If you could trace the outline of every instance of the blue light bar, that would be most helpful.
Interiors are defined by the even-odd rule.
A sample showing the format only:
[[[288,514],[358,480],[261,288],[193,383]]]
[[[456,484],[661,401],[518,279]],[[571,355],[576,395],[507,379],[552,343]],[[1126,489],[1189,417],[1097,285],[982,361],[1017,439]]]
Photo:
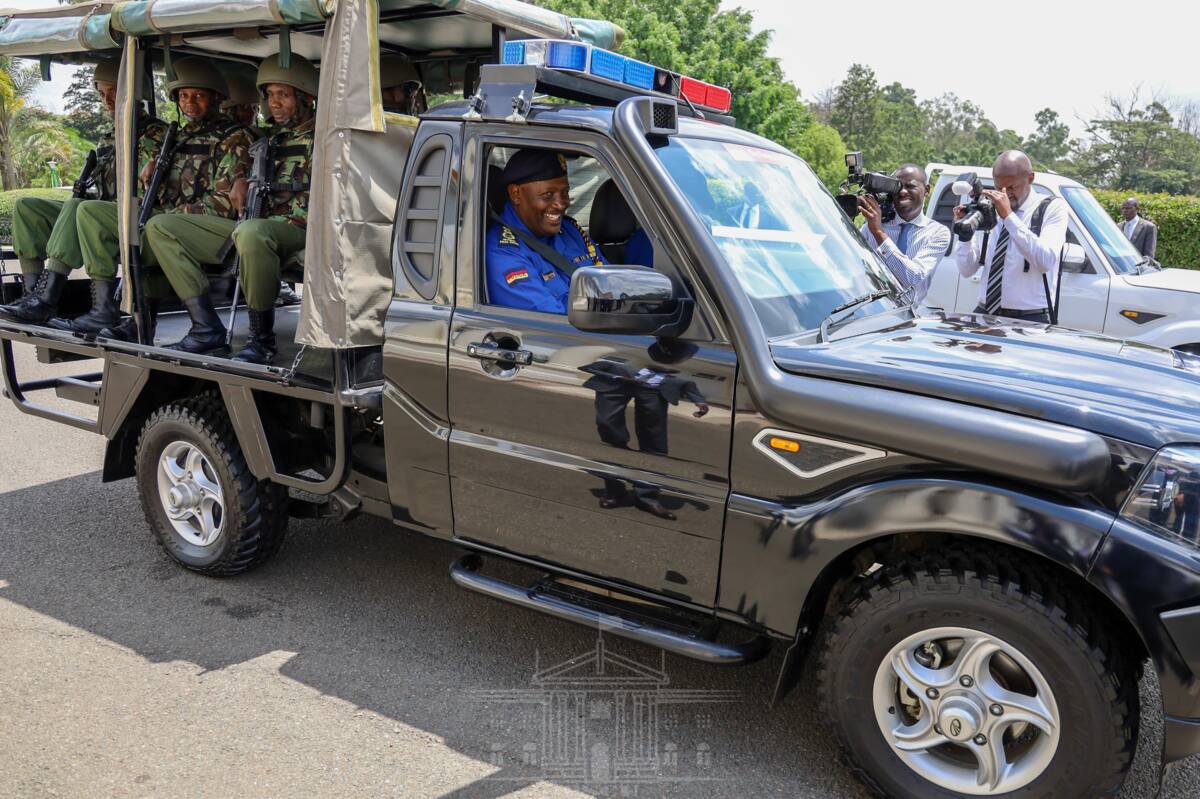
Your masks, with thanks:
[[[521,41],[510,41],[505,43],[502,58],[502,64],[523,64],[525,60],[525,42]]]
[[[545,64],[550,67],[578,71],[584,71],[587,65],[588,55],[588,45],[556,41],[550,41],[548,45]]]
[[[625,59],[625,67],[623,81],[629,85],[648,90],[654,87],[655,67],[649,64],[632,59]]]
[[[582,73],[589,78],[678,100],[679,94],[684,94],[697,105],[728,113],[730,104],[727,90],[682,76],[641,61],[585,43],[571,40],[526,39],[505,42],[502,55],[502,63],[544,67]],[[687,84],[690,91],[682,92],[683,84]]]
[[[610,51],[594,49],[592,53],[591,64],[589,70],[591,74],[617,82],[623,82],[624,80],[626,58]]]

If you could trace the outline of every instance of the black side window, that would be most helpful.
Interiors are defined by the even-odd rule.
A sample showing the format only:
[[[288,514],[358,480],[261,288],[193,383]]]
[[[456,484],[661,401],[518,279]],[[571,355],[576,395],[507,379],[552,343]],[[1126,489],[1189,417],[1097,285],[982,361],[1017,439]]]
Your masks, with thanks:
[[[436,294],[443,216],[446,197],[446,188],[452,152],[452,139],[448,134],[440,133],[431,136],[423,142],[414,161],[413,173],[398,203],[394,228],[393,259],[394,274],[402,273],[418,294],[426,300],[432,300]]]

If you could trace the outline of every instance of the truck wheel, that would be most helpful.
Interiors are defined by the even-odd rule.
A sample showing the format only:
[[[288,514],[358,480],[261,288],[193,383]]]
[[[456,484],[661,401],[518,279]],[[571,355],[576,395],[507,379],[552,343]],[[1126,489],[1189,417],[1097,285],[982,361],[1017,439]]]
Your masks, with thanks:
[[[146,520],[167,554],[188,569],[215,576],[233,576],[264,562],[277,552],[286,530],[286,489],[266,481],[258,481],[251,475],[220,400],[211,394],[167,404],[152,414],[141,430],[136,457],[137,484]]]
[[[975,551],[958,558],[952,554],[908,560],[863,579],[828,630],[820,658],[820,704],[852,766],[867,783],[884,796],[918,799],[961,796],[1110,797],[1119,791],[1133,754],[1138,711],[1136,664],[1114,648],[1100,619],[1035,568],[997,553],[995,557]]]

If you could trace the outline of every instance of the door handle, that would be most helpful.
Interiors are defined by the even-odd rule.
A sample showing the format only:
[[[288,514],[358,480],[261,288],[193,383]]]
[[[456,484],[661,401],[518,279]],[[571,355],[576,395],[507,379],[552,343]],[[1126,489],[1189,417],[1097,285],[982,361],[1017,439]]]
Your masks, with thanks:
[[[479,342],[467,344],[466,353],[471,357],[486,361],[491,361],[505,364],[525,366],[531,364],[533,360],[533,353],[527,350],[503,348],[494,343]]]

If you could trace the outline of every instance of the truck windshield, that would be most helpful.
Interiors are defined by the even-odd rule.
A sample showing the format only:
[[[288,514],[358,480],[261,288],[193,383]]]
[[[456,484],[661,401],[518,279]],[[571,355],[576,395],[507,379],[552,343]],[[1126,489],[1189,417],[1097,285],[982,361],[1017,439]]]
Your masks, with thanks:
[[[751,301],[769,338],[792,337],[818,328],[831,311],[846,302],[887,288],[900,295],[884,265],[865,244],[810,168],[799,158],[772,150],[728,142],[672,136],[669,145],[656,149],[659,158],[710,232],[721,253]],[[897,305],[894,299],[882,299],[890,307]]]
[[[1089,190],[1077,186],[1064,186],[1061,190],[1064,197],[1079,217],[1116,271],[1120,273],[1137,273],[1138,264],[1143,258],[1114,221],[1103,209]]]

